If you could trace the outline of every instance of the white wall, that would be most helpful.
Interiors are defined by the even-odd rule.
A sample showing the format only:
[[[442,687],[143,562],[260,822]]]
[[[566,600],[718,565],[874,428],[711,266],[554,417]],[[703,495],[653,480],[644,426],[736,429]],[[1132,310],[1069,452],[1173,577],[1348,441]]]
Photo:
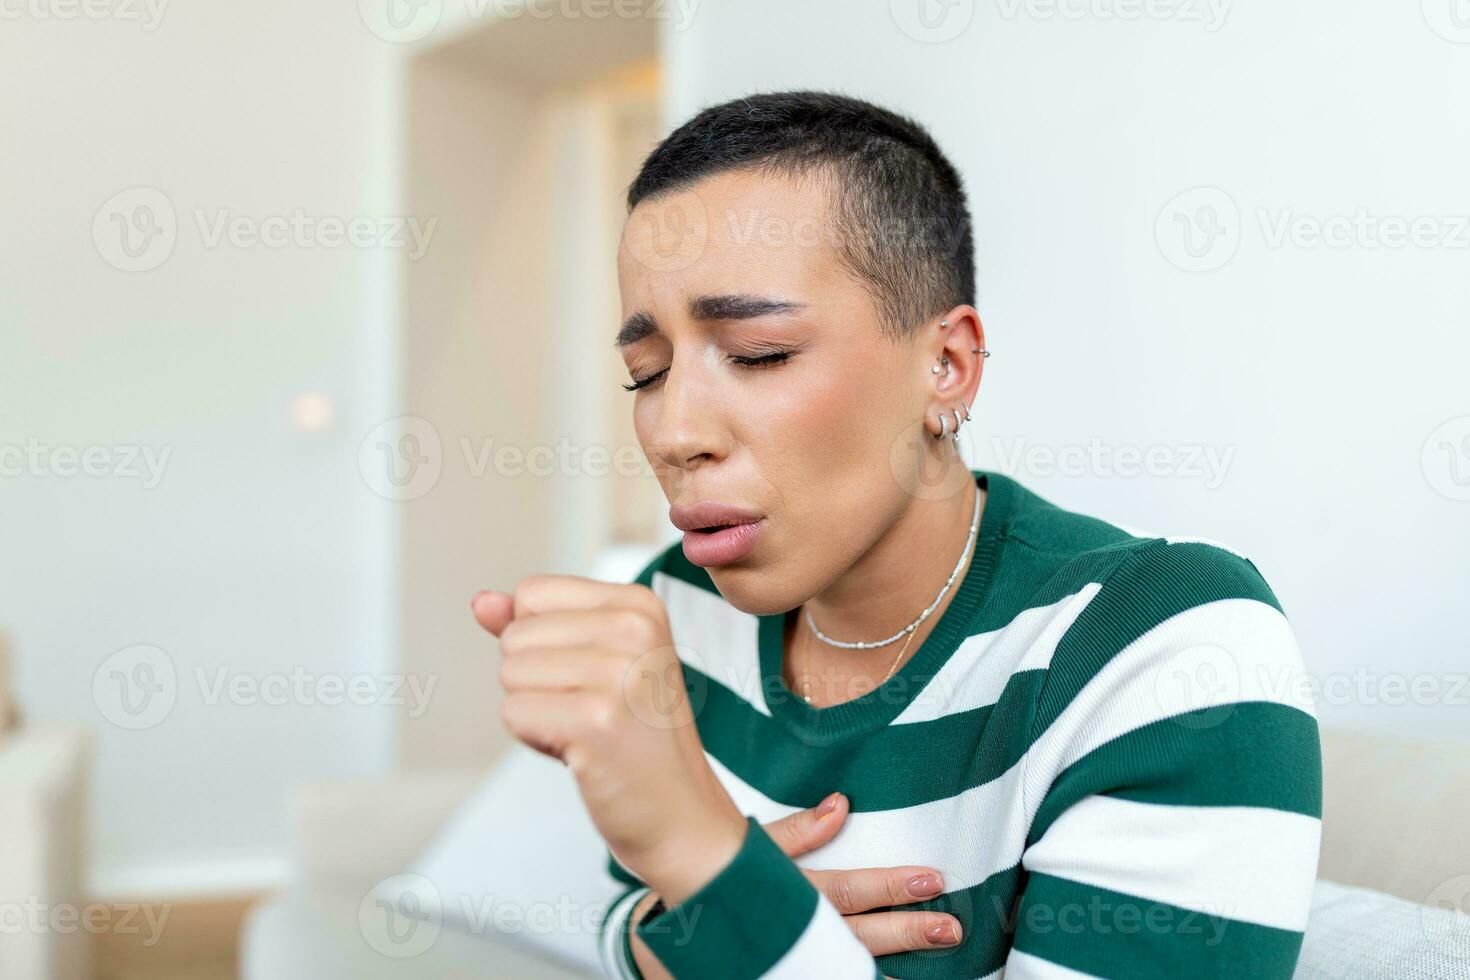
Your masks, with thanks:
[[[100,890],[118,890],[190,880],[189,865],[209,861],[209,879],[258,880],[285,840],[285,788],[295,778],[376,773],[390,765],[395,705],[312,704],[335,697],[330,689],[271,705],[248,693],[210,705],[195,672],[251,680],[368,677],[375,697],[392,695],[374,679],[392,668],[391,510],[358,475],[358,443],[389,411],[391,341],[381,273],[392,252],[309,240],[280,247],[208,245],[195,217],[303,215],[344,220],[386,214],[384,44],[366,30],[354,5],[263,0],[247,4],[166,4],[156,23],[140,3],[95,21],[61,5],[7,5],[0,31],[0,412],[0,446],[100,447],[119,466],[130,446],[169,452],[161,480],[48,473],[0,477],[0,623],[15,635],[20,696],[31,718],[84,721],[100,731],[92,821]],[[139,185],[161,191],[177,217],[173,254],[151,271],[121,272],[93,240],[94,215],[116,193]],[[138,731],[108,721],[121,707],[112,667],[146,680],[110,655],[142,643],[163,650],[174,672],[172,710],[166,683]],[[303,392],[321,392],[335,405],[335,422],[323,433],[292,426],[289,406]],[[93,698],[94,673],[106,662],[99,702]]]
[[[978,466],[1005,468],[1054,501],[1140,528],[1221,538],[1254,556],[1295,624],[1309,667],[1329,685],[1320,701],[1324,720],[1390,730],[1470,731],[1464,596],[1470,591],[1470,500],[1470,440],[1470,329],[1470,185],[1463,177],[1470,144],[1462,94],[1470,89],[1470,43],[1448,18],[1450,1],[1221,3],[1164,2],[1146,6],[1178,17],[1121,19],[1108,13],[1145,7],[1110,0],[815,3],[705,0],[692,19],[666,32],[667,114],[675,125],[702,106],[759,89],[834,88],[917,115],[966,174],[977,226],[980,302],[992,356],[966,452]],[[1322,221],[1362,210],[1375,217],[1430,218],[1451,247],[1300,247],[1267,237],[1284,214]],[[1189,272],[1170,201],[1201,185],[1224,189],[1239,213],[1235,256],[1212,271]],[[1095,438],[1103,448],[1165,446],[1167,477],[1121,477],[1089,463],[1075,476],[1055,474],[1033,450],[1086,452]],[[1228,461],[1219,484],[1190,463],[1207,450]],[[1187,218],[1212,199],[1195,195],[1181,202]],[[1427,459],[1420,457],[1433,431],[1452,419]],[[1228,252],[1228,236],[1203,258],[1218,265]]]

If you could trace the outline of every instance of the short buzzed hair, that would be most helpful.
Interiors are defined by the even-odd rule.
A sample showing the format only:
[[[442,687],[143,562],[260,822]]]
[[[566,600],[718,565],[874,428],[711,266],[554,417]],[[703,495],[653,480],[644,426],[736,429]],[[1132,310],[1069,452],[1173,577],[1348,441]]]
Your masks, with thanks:
[[[785,91],[755,94],[704,109],[665,138],[648,156],[626,194],[629,213],[643,200],[681,189],[717,174],[751,167],[772,175],[801,177],[815,171],[834,176],[835,233],[841,262],[873,295],[885,333],[895,340],[911,336],[924,319],[975,301],[974,243],[962,178],[924,128],[912,119],[852,97],[820,91]]]

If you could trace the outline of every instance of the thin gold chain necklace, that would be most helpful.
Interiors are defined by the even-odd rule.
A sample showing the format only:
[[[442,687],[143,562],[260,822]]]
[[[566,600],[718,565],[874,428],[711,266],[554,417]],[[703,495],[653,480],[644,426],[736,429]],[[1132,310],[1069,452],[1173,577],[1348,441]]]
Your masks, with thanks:
[[[901,659],[911,643],[915,633],[911,631],[897,655],[887,675],[879,682],[879,686],[892,677],[898,666]],[[811,705],[811,698],[809,693],[810,683],[805,675],[802,681],[802,697],[806,704]]]

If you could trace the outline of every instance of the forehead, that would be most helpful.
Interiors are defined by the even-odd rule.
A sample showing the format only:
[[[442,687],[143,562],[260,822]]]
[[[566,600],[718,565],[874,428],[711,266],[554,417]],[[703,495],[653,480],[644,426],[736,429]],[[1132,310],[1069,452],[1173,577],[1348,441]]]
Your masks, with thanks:
[[[742,170],[716,175],[684,188],[642,201],[626,220],[618,254],[619,287],[625,310],[675,302],[686,296],[747,291],[804,294],[853,285],[838,261],[829,181],[819,171],[799,178]]]

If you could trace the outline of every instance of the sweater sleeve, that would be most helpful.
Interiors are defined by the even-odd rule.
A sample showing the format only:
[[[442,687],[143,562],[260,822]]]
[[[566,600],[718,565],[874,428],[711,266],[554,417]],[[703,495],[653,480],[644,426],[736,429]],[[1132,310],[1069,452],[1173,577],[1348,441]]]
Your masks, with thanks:
[[[645,980],[632,954],[630,942],[631,916],[637,904],[651,891],[647,886],[636,884],[628,887],[613,901],[599,928],[599,955],[604,975],[615,980]]]
[[[843,980],[872,980],[883,977],[874,958],[836,910],[752,816],[747,816],[747,834],[733,860],[688,899],[668,908],[633,929],[676,980],[749,980],[756,977],[789,980],[819,976]]]
[[[1250,562],[1214,545],[1159,541],[1122,565],[1060,643],[1038,702],[1025,785],[1032,818],[1021,860],[1025,875],[1004,972],[1007,980],[1101,977],[1248,977],[1287,980],[1293,975],[1310,906],[1320,844],[1321,766],[1318,730],[1293,633],[1271,592]]]

